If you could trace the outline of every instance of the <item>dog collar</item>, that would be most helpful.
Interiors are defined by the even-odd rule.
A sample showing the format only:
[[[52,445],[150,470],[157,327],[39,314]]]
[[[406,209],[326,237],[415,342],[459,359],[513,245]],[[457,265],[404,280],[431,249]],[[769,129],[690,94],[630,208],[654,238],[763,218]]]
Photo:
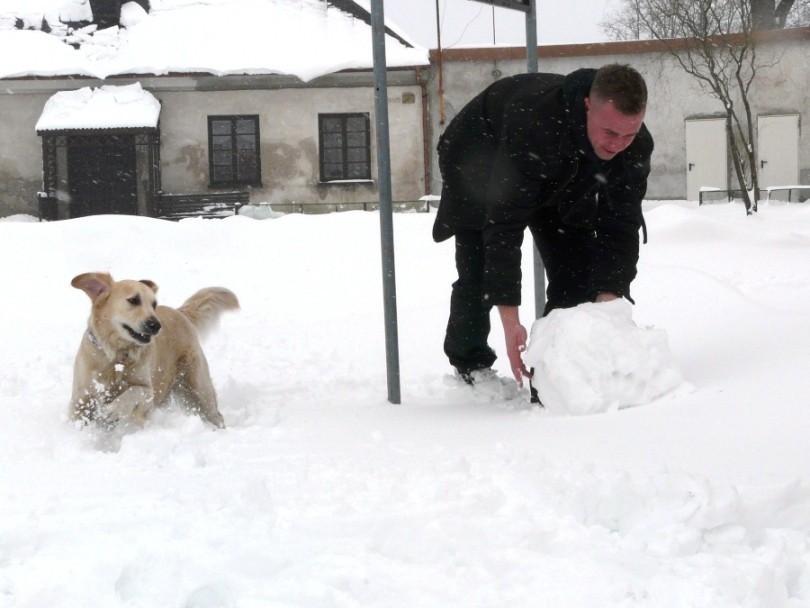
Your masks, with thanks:
[[[99,350],[103,350],[101,344],[96,336],[88,329],[86,333],[87,338],[91,345],[92,345]]]
[[[124,366],[131,363],[135,360],[128,351],[124,350],[116,355],[112,362],[114,363],[116,372],[123,372]],[[89,343],[105,356],[108,356],[101,343],[89,328],[86,331],[87,339]]]

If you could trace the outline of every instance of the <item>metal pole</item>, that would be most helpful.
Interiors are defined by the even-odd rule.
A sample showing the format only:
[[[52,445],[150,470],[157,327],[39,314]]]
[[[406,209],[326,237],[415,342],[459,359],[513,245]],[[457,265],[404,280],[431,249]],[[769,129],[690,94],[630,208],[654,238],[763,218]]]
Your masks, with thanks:
[[[537,21],[536,0],[529,0],[529,9],[526,13],[526,37],[527,59],[527,71],[533,73],[538,71],[537,50]]]
[[[529,0],[529,9],[526,13],[526,39],[527,61],[527,72],[534,73],[538,72],[537,47],[537,21],[536,0]],[[545,275],[544,266],[536,244],[533,248],[534,266],[535,300],[535,318],[542,318],[545,307]]]
[[[392,208],[390,153],[385,44],[385,33],[383,0],[371,0],[371,18],[373,45],[377,157],[378,173],[383,282],[388,390],[388,401],[395,404],[401,403],[396,297]]]

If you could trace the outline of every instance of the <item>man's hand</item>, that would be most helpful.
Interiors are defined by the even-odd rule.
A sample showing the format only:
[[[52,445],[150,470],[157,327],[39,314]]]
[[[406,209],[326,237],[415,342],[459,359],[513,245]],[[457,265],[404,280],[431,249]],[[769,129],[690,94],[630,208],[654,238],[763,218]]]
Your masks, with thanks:
[[[511,369],[519,387],[523,387],[523,377],[531,377],[522,360],[522,354],[525,350],[528,336],[525,328],[520,324],[517,306],[497,306],[503,326],[507,353]]]

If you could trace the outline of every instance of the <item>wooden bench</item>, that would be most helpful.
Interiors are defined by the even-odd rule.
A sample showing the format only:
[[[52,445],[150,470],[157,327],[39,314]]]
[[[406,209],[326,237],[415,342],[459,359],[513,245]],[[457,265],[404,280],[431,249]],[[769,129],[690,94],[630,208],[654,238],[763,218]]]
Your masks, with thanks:
[[[174,194],[158,193],[156,209],[156,217],[162,219],[177,220],[190,217],[213,218],[220,218],[237,214],[240,207],[245,204],[249,203],[249,191],[234,191],[232,192],[215,192],[200,194]]]

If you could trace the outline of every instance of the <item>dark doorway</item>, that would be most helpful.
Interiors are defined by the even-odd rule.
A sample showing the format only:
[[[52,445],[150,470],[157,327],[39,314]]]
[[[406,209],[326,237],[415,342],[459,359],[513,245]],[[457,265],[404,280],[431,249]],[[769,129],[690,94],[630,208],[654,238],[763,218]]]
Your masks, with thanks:
[[[70,207],[70,217],[78,217],[99,214],[138,214],[136,171],[136,155],[133,135],[108,135],[97,137],[70,136],[67,143],[67,167],[69,189],[71,198]]]

